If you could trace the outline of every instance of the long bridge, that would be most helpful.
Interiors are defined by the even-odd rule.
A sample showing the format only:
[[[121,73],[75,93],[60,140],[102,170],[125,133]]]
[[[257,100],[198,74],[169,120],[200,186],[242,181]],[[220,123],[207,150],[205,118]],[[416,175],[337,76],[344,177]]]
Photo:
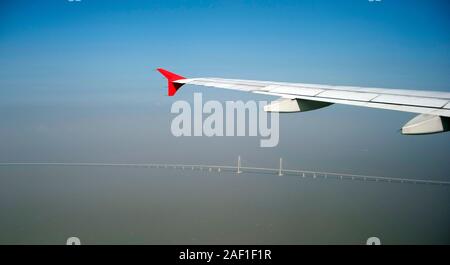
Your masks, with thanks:
[[[294,169],[287,169],[283,168],[283,162],[281,157],[277,168],[242,166],[240,155],[235,165],[217,165],[195,164],[154,163],[73,163],[51,162],[18,162],[0,163],[0,167],[15,166],[66,166],[70,167],[74,166],[89,167],[130,167],[153,168],[161,168],[185,170],[195,170],[213,172],[235,172],[236,174],[251,173],[263,173],[281,176],[286,175],[290,175],[297,176],[301,178],[324,179],[347,180],[361,181],[380,182],[394,183],[417,184],[437,185],[444,186],[450,186],[450,181],[443,181],[422,179],[390,177],[355,174],[317,171],[313,171]]]

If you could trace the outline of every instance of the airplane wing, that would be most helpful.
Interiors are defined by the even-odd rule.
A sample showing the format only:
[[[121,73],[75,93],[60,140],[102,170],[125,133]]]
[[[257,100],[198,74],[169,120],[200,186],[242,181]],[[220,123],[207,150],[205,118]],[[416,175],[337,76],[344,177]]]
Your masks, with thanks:
[[[297,83],[217,78],[186,78],[158,67],[159,72],[168,79],[168,95],[173,96],[181,86],[186,84],[220,88],[277,96],[281,98],[264,107],[264,111],[285,112],[302,112],[322,108],[335,103],[366,107],[417,113],[418,115],[403,126],[401,130],[402,134],[427,134],[443,132],[450,130],[450,93],[446,92],[411,90],[357,87],[353,86],[339,86]]]

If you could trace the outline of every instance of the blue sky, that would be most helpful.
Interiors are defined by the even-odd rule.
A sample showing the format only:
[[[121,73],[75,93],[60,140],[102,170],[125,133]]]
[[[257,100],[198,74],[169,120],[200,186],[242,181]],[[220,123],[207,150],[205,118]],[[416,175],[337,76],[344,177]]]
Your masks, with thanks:
[[[276,148],[259,148],[260,137],[174,137],[170,131],[170,106],[177,99],[192,100],[193,91],[202,91],[204,100],[254,99],[269,100],[267,96],[185,85],[174,97],[166,97],[166,81],[154,68],[163,67],[187,77],[215,76],[219,77],[450,91],[450,1],[405,0],[373,2],[367,0],[249,1],[190,1],[84,0],[76,4],[65,0],[33,1],[12,0],[0,2],[0,162],[101,162],[112,163],[169,162],[180,163],[233,164],[241,154],[243,165],[276,167],[281,156],[285,168],[449,181],[450,133],[421,136],[403,136],[397,130],[416,114],[339,105],[335,105],[311,112],[280,115],[280,142]],[[306,243],[363,243],[369,236],[380,235],[383,243],[449,244],[450,197],[447,187],[401,184],[308,180],[259,174],[202,174],[147,169],[142,172],[127,168],[110,170],[99,169],[27,168],[0,168],[0,208],[8,210],[8,215],[0,220],[0,242],[61,244],[68,235],[77,235],[86,243],[241,243],[297,244]]]
[[[160,90],[161,80],[153,68],[164,67],[187,76],[217,76],[287,81],[306,82],[434,90],[450,90],[450,43],[449,16],[450,4],[446,1],[393,1],[371,2],[362,0],[318,1],[117,1],[84,0],[78,4],[62,0],[48,1],[2,1],[0,24],[0,86],[6,102],[41,100],[67,101],[97,96],[111,95],[139,100],[142,93],[158,101],[165,92]]]

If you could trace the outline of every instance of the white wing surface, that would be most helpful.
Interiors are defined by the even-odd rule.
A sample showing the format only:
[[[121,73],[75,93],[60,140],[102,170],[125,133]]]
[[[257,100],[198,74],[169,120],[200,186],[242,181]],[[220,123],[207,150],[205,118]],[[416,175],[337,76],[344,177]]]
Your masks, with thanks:
[[[265,107],[265,111],[292,112],[309,111],[327,106],[333,103],[408,112],[420,114],[402,127],[402,134],[427,134],[448,131],[450,126],[450,92],[444,92],[375,88],[371,88],[348,86],[339,86],[265,81],[217,78],[185,78],[162,69],[157,69],[168,79],[169,87],[169,96],[173,96],[180,87],[186,84],[228,89],[277,96],[281,98]]]

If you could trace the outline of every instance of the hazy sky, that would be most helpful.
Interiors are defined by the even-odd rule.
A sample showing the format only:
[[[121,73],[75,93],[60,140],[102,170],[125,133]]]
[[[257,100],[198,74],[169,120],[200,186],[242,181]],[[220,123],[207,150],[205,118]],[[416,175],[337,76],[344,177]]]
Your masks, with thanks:
[[[376,173],[388,173],[395,168],[405,175],[420,168],[420,174],[431,171],[446,178],[450,149],[448,134],[414,137],[400,136],[397,130],[411,118],[413,114],[344,106],[333,106],[314,112],[282,115],[280,145],[276,148],[261,150],[258,146],[259,139],[244,140],[236,138],[174,138],[170,133],[170,104],[177,99],[192,100],[193,91],[209,92],[204,94],[205,99],[273,99],[269,97],[221,90],[186,86],[173,98],[166,97],[166,82],[154,69],[162,66],[188,77],[208,76],[401,88],[450,91],[450,28],[449,3],[445,1],[396,1],[371,2],[362,0],[342,1],[107,1],[84,0],[78,3],[59,1],[2,1],[0,24],[0,105],[3,109],[2,144],[8,146],[0,151],[3,160],[38,159],[30,154],[37,152],[42,160],[91,158],[97,160],[147,160],[150,152],[152,158],[181,160],[192,159],[232,160],[239,152],[256,161],[265,158],[275,161],[278,156],[285,156],[287,165],[338,169],[359,170],[351,164],[363,164],[362,171],[378,168]],[[166,148],[155,153],[148,148],[155,143],[161,143],[163,138],[177,150]],[[225,149],[215,157],[208,154],[219,148]],[[93,142],[98,147],[99,155],[91,149]],[[189,155],[193,148],[198,151],[196,156]],[[418,168],[409,171],[412,163]],[[71,144],[75,149],[66,153]]]
[[[175,98],[166,97],[166,82],[154,68],[163,67],[187,77],[212,76],[234,78],[450,91],[450,5],[448,1],[394,1],[370,2],[365,0],[295,1],[152,1],[84,0],[72,3],[64,0],[44,1],[16,1],[0,2],[0,162],[41,161],[84,162],[148,162],[154,161],[231,164],[240,154],[245,164],[276,166],[279,157],[284,157],[285,167],[402,177],[449,180],[450,137],[448,133],[425,136],[401,136],[398,131],[414,114],[336,105],[312,112],[281,115],[280,142],[276,148],[259,148],[259,138],[237,137],[173,137],[170,132],[170,106],[177,98],[192,101],[193,92],[204,91],[204,98],[224,101],[231,99],[273,99],[265,96],[207,88],[184,86]],[[177,200],[164,202],[175,207],[180,202],[201,203],[199,214],[212,211],[206,201],[223,202],[210,191],[221,185],[225,188],[216,196],[228,196],[226,188],[234,189],[236,198],[252,197],[255,201],[237,212],[254,226],[249,210],[264,204],[259,213],[282,232],[276,239],[256,229],[239,242],[239,232],[221,240],[202,230],[205,239],[193,243],[226,242],[295,243],[358,242],[366,237],[365,226],[371,224],[370,217],[367,221],[349,220],[352,214],[363,212],[375,204],[380,209],[377,230],[395,242],[449,243],[450,237],[448,204],[450,200],[448,188],[399,188],[377,184],[369,187],[350,184],[311,184],[292,188],[289,199],[283,192],[290,187],[284,180],[263,179],[261,185],[253,177],[239,189],[234,178],[208,183],[204,177],[192,174],[180,183],[188,185],[201,181],[197,189],[183,190]],[[62,209],[75,200],[75,194],[95,193],[93,200],[104,207],[98,196],[111,196],[107,187],[119,192],[132,198],[111,212],[120,214],[138,201],[148,207],[141,199],[155,200],[161,203],[182,187],[171,190],[171,177],[179,182],[181,176],[169,174],[161,180],[162,171],[154,172],[155,180],[150,184],[135,172],[123,192],[123,178],[114,175],[114,183],[108,183],[109,172],[98,172],[94,189],[84,190],[92,184],[87,171],[55,171],[48,169],[37,171],[33,183],[43,189],[36,189],[26,180],[34,171],[0,169],[2,189],[2,208],[12,211],[2,226],[3,242],[56,242],[42,237],[50,227],[45,218],[58,222],[65,216],[60,210],[47,215],[33,201],[46,203],[54,197],[62,202],[54,209]],[[301,231],[320,231],[329,225],[328,220],[338,220],[336,227],[318,239],[312,232],[305,238],[290,232],[296,227],[289,218],[300,222],[306,217],[309,225]],[[161,241],[138,238],[137,242],[156,243],[191,242],[193,235],[185,237],[168,237]],[[182,214],[184,229],[201,229],[199,223],[189,226],[193,216]],[[226,201],[221,210],[235,214],[232,209],[240,200]],[[145,195],[140,185],[150,185],[158,191]],[[62,174],[69,178],[70,188],[56,179]],[[390,233],[406,222],[411,224],[394,236]],[[273,198],[261,196],[273,184]],[[162,226],[170,218],[159,211]],[[360,225],[351,236],[353,221]],[[29,217],[39,211],[39,221]],[[67,197],[62,196],[64,187],[69,189]],[[21,219],[25,228],[14,225]],[[274,197],[278,198],[276,205],[269,204]],[[265,210],[275,212],[267,218]],[[77,207],[82,213],[84,203]],[[344,233],[350,236],[340,241]]]

